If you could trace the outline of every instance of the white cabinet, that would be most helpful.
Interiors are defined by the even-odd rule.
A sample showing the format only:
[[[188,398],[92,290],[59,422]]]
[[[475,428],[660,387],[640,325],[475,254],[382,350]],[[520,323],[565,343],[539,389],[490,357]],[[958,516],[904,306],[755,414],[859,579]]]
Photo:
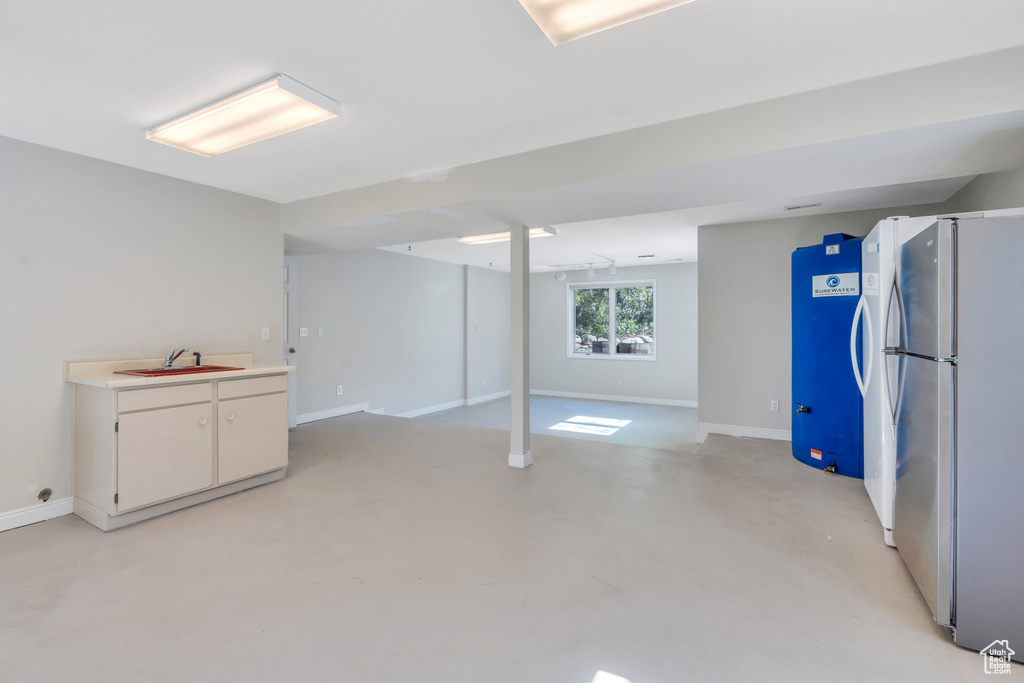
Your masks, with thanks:
[[[288,462],[288,424],[287,375],[281,374],[219,381],[205,376],[202,380],[150,387],[114,389],[75,385],[75,513],[106,531],[284,477]]]
[[[222,389],[218,403],[218,483],[223,484],[287,466],[288,424],[287,383],[285,376],[221,382]],[[266,390],[278,392],[274,393],[231,398],[240,393],[258,393]],[[279,384],[260,380],[280,380]]]
[[[120,415],[118,421],[117,468],[117,510],[121,512],[194,492],[212,486],[214,461],[212,403],[149,410]]]

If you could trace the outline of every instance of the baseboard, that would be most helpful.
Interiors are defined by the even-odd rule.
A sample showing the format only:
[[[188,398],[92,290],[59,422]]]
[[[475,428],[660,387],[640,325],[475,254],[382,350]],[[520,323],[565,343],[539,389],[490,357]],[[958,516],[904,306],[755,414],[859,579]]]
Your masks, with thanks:
[[[117,515],[111,515],[100,510],[88,503],[79,499],[74,499],[74,513],[103,531],[110,531],[189,507],[282,479],[286,476],[287,466],[266,473],[220,486],[213,487],[187,496],[148,507],[127,512]]]
[[[302,424],[351,414],[359,412],[368,412],[369,407],[369,403],[363,403],[336,408],[310,413],[297,415],[297,424]]]
[[[464,399],[454,401],[450,402],[413,410],[401,413],[395,415],[396,417],[413,418],[462,406],[467,405]]]
[[[503,398],[512,395],[510,390],[503,391],[468,399],[467,398],[466,405],[471,406],[486,402]]]
[[[782,430],[750,427],[700,422],[696,441],[701,444],[709,434],[713,433],[739,437],[748,437],[792,441],[791,430]]]
[[[528,451],[526,454],[514,454],[510,453],[508,462],[508,466],[511,467],[523,469],[533,464],[532,453]]]
[[[601,394],[593,394],[533,389],[530,393],[534,395],[578,399],[633,403],[694,408],[698,408],[698,402],[685,400],[652,398]]]
[[[0,514],[0,532],[48,520],[57,517],[73,513],[73,496],[56,500],[53,500]]]

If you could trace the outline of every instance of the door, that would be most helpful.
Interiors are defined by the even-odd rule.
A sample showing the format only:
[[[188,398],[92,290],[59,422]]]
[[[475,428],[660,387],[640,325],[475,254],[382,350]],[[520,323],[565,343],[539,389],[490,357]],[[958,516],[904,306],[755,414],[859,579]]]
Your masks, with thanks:
[[[117,511],[121,512],[187,494],[211,486],[213,473],[213,438],[212,403],[199,404],[122,414],[118,419],[117,491],[118,495]]]
[[[899,284],[903,299],[906,324],[903,349],[908,353],[931,358],[949,358],[955,355],[955,326],[953,296],[953,270],[954,266],[952,232],[953,221],[942,219],[904,243],[900,251],[899,270]]]
[[[956,566],[956,639],[958,644],[979,650],[996,639],[1008,639],[1019,661],[1024,661],[1024,535],[1024,496],[1020,490],[1024,477],[1024,453],[1020,438],[1020,424],[1024,411],[1024,341],[1024,270],[1020,263],[1024,248],[1024,219],[987,218],[959,221],[957,229],[957,331]]]
[[[298,285],[298,259],[294,256],[284,256],[284,318],[282,327],[283,331],[283,359],[286,364],[297,366],[296,342],[298,335],[297,299]],[[297,424],[297,371],[288,373],[288,428],[294,428]]]
[[[952,221],[937,222],[906,242],[901,248],[898,279],[902,296],[906,324],[904,335],[902,393],[898,399],[896,486],[893,535],[895,543],[938,623],[950,626],[952,622],[953,504],[953,487],[956,366],[950,360],[955,351],[954,270]]]
[[[951,535],[952,476],[951,467],[953,385],[955,368],[952,364],[908,356],[904,368],[906,375],[897,436],[896,488],[893,535],[895,544],[937,621],[943,625],[951,625]]]
[[[288,434],[285,422],[288,398],[284,392],[218,401],[218,483],[222,484],[278,469],[288,464]]]
[[[871,324],[863,326],[863,348],[865,376],[863,441],[864,459],[864,483],[883,528],[885,541],[892,545],[891,531],[892,527],[895,465],[895,417],[893,413],[898,386],[899,355],[885,353],[884,349],[898,347],[900,343],[900,327],[895,280],[895,235],[898,221],[889,219],[878,223],[864,240],[862,250],[862,289],[867,309],[864,314]]]

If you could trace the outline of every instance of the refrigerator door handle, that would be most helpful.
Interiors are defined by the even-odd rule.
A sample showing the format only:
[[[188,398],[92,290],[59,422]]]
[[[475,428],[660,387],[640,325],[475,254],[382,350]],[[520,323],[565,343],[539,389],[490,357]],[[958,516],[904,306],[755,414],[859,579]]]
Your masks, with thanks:
[[[892,408],[892,424],[894,439],[897,431],[904,392],[906,376],[906,360],[903,356],[898,356],[898,380],[897,399],[895,404]],[[908,330],[906,320],[906,316],[902,293],[897,280],[894,280],[894,289],[900,318],[902,342],[898,348],[902,350],[909,348]],[[886,390],[888,393],[888,386]]]
[[[864,377],[862,378],[857,357],[857,335],[858,323],[862,318],[865,322],[868,338],[873,340],[873,332],[870,315],[863,315],[867,308],[866,300],[862,294],[859,301],[852,321],[850,341],[851,362],[855,379],[862,397],[866,396],[867,390],[870,383],[873,358],[874,354],[869,351],[866,355],[866,365]]]
[[[890,324],[890,316],[893,298],[898,286],[894,262],[893,275],[885,305],[885,310],[881,340],[883,353],[882,370],[883,393],[886,404],[886,409],[889,413],[893,439],[895,440],[896,436],[895,411],[888,369],[889,365],[887,356],[895,354],[899,346],[898,340],[895,348],[888,345]],[[896,355],[898,373],[900,368],[900,358]]]

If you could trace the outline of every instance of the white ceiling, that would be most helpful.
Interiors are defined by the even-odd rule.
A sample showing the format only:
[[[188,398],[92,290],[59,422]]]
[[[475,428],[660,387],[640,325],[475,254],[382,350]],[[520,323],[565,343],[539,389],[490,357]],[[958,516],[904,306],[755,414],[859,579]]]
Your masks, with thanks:
[[[1024,44],[1024,4],[1018,0],[863,0],[841,3],[812,0],[701,0],[554,49],[516,0],[392,0],[388,2],[183,0],[172,5],[108,0],[87,3],[61,1],[5,3],[0,28],[0,61],[6,68],[0,108],[0,134],[275,201],[286,202],[400,178],[418,171],[466,164],[1008,48]],[[144,140],[144,129],[264,79],[280,71],[342,102],[342,116],[330,122],[207,160]]]

